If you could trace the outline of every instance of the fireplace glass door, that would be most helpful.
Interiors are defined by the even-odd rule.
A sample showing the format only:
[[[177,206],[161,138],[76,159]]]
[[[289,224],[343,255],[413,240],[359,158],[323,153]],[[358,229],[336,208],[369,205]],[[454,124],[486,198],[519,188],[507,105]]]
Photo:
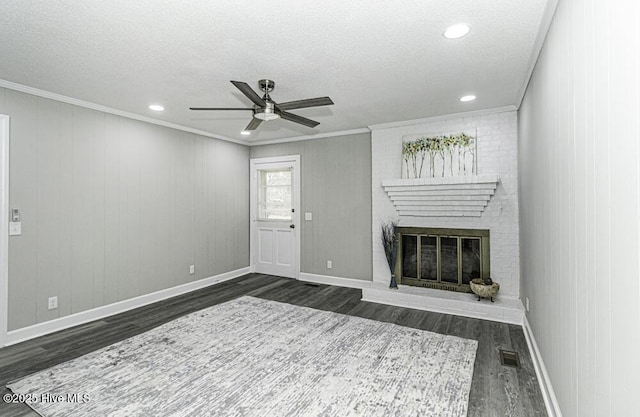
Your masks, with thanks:
[[[396,273],[401,279],[401,284],[438,288],[451,289],[457,291],[468,291],[470,279],[489,277],[489,238],[488,231],[484,230],[434,229],[399,228],[400,238],[400,257],[398,266],[400,274]]]
[[[420,248],[421,265],[420,272],[421,270],[420,279],[433,280],[438,280],[438,263],[437,259],[438,257],[437,236],[421,236],[420,239],[421,243]]]

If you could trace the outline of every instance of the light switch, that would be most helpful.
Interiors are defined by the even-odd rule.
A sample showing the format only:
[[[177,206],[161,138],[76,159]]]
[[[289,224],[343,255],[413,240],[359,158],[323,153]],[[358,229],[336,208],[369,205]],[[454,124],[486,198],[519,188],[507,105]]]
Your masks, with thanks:
[[[305,212],[305,221],[311,221],[312,219],[312,213],[310,212]]]
[[[9,235],[12,236],[21,235],[21,222],[10,222],[9,225]]]

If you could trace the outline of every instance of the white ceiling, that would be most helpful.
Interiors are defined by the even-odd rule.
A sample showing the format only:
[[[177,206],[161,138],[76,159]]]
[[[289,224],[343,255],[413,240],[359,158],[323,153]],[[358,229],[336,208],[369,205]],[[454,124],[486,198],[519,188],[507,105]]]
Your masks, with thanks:
[[[414,0],[392,1],[350,0],[213,1],[155,0],[73,0],[59,1],[3,0],[0,18],[0,79],[238,140],[254,142],[360,129],[372,125],[518,104],[545,31],[543,19],[548,0]],[[257,80],[266,78],[276,81],[276,89],[270,94],[276,103],[329,95],[336,105],[290,111],[321,123],[313,129],[282,120],[265,122],[248,138],[239,134],[251,119],[251,112],[192,112],[187,107],[250,107],[252,103],[228,81],[245,81],[258,91]],[[446,27],[457,22],[469,23],[472,31],[464,38],[449,41],[441,35]],[[151,112],[147,105],[160,102],[167,109],[162,113]],[[460,103],[458,97],[474,93],[479,99],[469,103]]]

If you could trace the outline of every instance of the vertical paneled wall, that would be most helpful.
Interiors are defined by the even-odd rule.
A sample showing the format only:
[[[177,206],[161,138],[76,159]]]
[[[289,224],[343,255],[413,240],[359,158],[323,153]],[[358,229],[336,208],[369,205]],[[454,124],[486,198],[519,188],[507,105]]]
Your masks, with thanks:
[[[278,144],[251,147],[250,154],[252,158],[292,155],[301,155],[301,177],[302,189],[301,200],[302,220],[305,212],[312,212],[312,221],[302,221],[301,238],[301,272],[355,279],[371,280],[371,143],[369,134],[352,135]],[[327,260],[332,260],[332,269],[327,269]]]
[[[630,416],[640,414],[640,278],[640,44],[640,2],[628,0],[561,0],[520,110],[519,137],[521,261],[523,298],[529,298],[531,311],[527,315],[564,416],[579,417]]]
[[[248,193],[249,176],[247,147],[107,114],[6,89],[0,89],[0,113],[11,116],[10,189],[10,206],[20,209],[22,217],[22,235],[9,237],[9,331],[248,266],[249,262]],[[47,298],[58,295],[58,310],[47,310]],[[194,263],[196,275],[189,275],[189,267]]]

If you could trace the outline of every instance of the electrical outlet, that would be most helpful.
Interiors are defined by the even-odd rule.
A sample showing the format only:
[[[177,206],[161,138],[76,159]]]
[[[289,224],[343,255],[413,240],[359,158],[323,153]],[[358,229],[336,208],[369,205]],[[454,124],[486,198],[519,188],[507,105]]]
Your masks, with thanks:
[[[22,234],[21,231],[21,222],[10,222],[9,225],[9,235],[12,236],[18,236]]]
[[[48,298],[48,309],[51,310],[56,309],[58,306],[58,300],[57,296],[53,296]]]
[[[190,265],[189,268],[189,274],[192,275],[195,273],[195,265]]]
[[[525,299],[525,307],[527,312],[531,311],[530,310],[530,304],[529,299],[527,296]]]
[[[332,269],[332,262],[333,261],[329,260],[327,262],[327,269]]]

